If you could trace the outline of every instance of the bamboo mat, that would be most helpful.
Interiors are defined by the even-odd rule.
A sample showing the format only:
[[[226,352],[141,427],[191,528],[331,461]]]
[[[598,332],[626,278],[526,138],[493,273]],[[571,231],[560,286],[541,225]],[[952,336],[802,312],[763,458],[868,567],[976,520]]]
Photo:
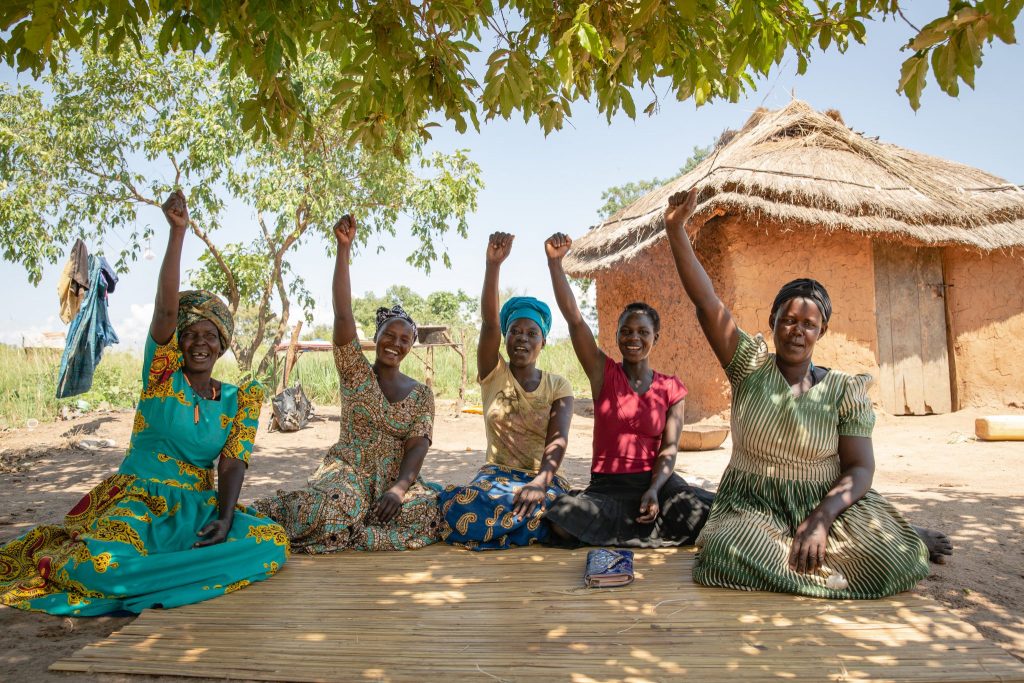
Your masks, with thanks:
[[[320,557],[296,557],[273,579],[204,603],[165,611],[152,609],[112,636],[50,666],[51,670],[188,676],[273,681],[570,681],[577,683],[676,681],[687,675],[712,680],[776,681],[783,680],[1024,681],[1024,666],[932,600],[906,593],[887,600],[841,602],[698,587],[691,581],[692,551],[676,549],[636,552],[637,582],[626,588],[597,590],[580,588],[586,552],[535,548],[477,553],[436,545],[419,551],[399,553],[345,553]]]

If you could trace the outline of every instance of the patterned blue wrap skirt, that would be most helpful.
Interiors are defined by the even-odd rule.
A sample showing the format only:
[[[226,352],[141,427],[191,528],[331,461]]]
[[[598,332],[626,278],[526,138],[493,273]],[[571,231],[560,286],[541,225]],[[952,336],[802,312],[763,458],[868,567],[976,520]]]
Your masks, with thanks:
[[[570,488],[568,482],[556,475],[543,501],[527,519],[519,519],[513,514],[515,493],[534,478],[536,474],[495,464],[485,464],[470,484],[461,486],[450,485],[438,496],[442,514],[441,537],[445,542],[473,550],[501,549],[547,542],[551,532],[543,517],[551,503]]]

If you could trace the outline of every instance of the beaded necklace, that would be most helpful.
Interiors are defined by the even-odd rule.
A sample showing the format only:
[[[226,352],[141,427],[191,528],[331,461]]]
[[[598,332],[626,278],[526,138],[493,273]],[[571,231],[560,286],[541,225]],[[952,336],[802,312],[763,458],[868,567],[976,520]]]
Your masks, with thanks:
[[[182,373],[185,378],[186,382],[191,390],[193,395],[194,411],[194,422],[197,426],[199,423],[200,411],[199,406],[201,400],[209,400],[213,401],[217,400],[217,387],[211,381],[211,397],[208,399],[197,392],[186,373]]]

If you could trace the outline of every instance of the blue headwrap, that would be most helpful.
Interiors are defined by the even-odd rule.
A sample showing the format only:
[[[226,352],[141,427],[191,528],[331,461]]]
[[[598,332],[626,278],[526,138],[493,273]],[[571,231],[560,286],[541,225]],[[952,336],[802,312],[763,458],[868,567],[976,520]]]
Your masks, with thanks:
[[[535,298],[518,296],[510,298],[502,307],[499,314],[501,333],[505,336],[511,321],[519,319],[528,319],[537,323],[541,330],[542,335],[546,338],[550,330],[552,322],[551,310],[547,304]]]

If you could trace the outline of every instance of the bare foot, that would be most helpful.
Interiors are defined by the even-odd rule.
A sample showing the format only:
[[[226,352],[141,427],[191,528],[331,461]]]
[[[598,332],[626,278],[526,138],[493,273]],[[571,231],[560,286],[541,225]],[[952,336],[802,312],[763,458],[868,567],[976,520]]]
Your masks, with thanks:
[[[912,527],[927,547],[930,561],[937,564],[945,564],[948,557],[952,555],[953,549],[950,539],[943,533],[938,531],[912,525]]]

